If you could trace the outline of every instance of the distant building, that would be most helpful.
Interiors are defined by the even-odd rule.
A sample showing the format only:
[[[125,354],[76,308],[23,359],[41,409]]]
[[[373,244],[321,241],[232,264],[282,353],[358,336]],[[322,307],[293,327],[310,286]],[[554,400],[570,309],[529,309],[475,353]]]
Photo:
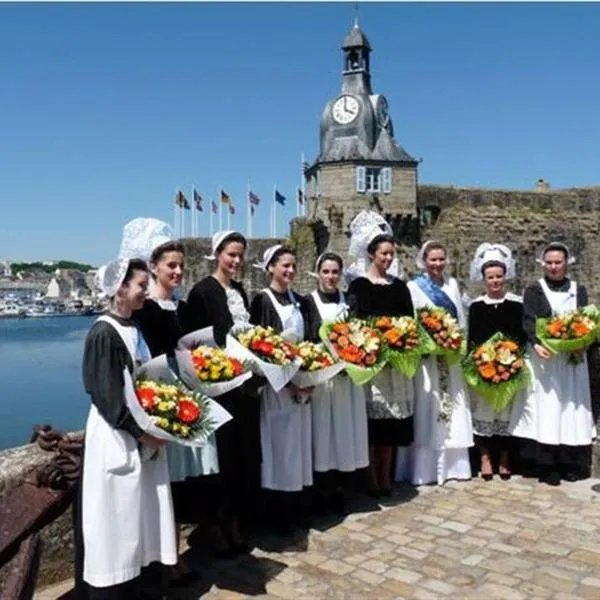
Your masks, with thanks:
[[[8,261],[0,261],[0,277],[3,278],[7,278],[12,276],[12,272],[10,264]]]
[[[548,192],[550,189],[550,184],[543,179],[540,178],[536,183],[536,191],[541,192]]]
[[[52,277],[48,285],[46,293],[46,297],[54,299],[63,299],[71,296],[71,287],[68,281],[61,277]]]

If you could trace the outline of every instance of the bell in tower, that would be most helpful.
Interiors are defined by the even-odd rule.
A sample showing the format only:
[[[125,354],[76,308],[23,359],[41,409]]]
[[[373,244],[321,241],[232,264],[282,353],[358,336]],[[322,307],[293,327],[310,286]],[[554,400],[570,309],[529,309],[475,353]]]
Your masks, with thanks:
[[[371,50],[368,40],[363,32],[356,21],[354,27],[344,40],[342,48],[344,55],[343,86],[343,91],[349,93],[365,94],[371,95],[371,88],[369,64],[369,57]]]

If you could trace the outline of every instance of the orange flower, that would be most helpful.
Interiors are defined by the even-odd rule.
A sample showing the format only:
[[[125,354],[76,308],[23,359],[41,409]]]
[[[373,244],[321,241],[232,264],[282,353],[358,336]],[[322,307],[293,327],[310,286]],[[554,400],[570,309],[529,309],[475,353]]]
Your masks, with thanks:
[[[504,340],[499,343],[499,346],[504,348],[509,351],[514,352],[518,351],[519,349],[519,345],[514,342],[510,340]]]
[[[380,329],[382,330],[386,330],[391,328],[392,326],[392,322],[390,318],[388,317],[381,317],[376,321],[375,326]]]
[[[393,329],[389,330],[384,333],[384,338],[392,345],[401,345],[401,337],[398,331]],[[397,343],[400,341],[400,344]]]
[[[178,405],[177,410],[177,416],[181,421],[186,424],[192,424],[196,422],[200,416],[200,410],[198,406],[195,402],[188,400],[181,400]]]
[[[335,333],[343,335],[348,335],[349,333],[349,328],[347,324],[343,323],[337,323],[333,325],[332,330]]]
[[[573,333],[576,337],[583,337],[589,333],[590,331],[589,327],[584,323],[576,321],[571,324],[571,329]]]
[[[564,325],[560,319],[554,319],[547,324],[547,328],[549,333],[552,337],[561,337],[562,329]]]
[[[493,379],[497,374],[496,369],[493,363],[488,362],[477,368],[482,378],[487,379]]]
[[[339,351],[340,358],[345,361],[351,363],[355,364],[360,362],[362,358],[364,353],[360,349],[355,346],[349,346],[344,348]]]

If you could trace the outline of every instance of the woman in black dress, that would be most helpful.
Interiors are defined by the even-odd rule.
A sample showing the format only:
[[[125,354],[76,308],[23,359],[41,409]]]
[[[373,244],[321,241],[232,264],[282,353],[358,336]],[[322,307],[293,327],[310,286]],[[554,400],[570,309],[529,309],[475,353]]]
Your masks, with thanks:
[[[260,464],[259,407],[257,394],[252,394],[252,383],[218,397],[217,401],[234,417],[216,432],[220,469],[220,508],[221,524],[229,539],[231,550],[236,553],[248,552],[248,546],[242,533],[243,525],[248,525],[254,516],[257,508],[257,495],[259,490]],[[240,276],[247,244],[245,237],[234,231],[218,232],[213,238],[212,258],[215,262],[214,273],[194,285],[188,296],[186,330],[192,331],[212,326],[214,338],[218,346],[224,347],[227,333],[235,325],[249,323],[248,301],[244,288],[236,279]]]
[[[152,250],[149,262],[152,279],[149,294],[142,309],[135,312],[132,317],[141,330],[153,357],[165,354],[172,359],[178,340],[183,336],[182,319],[185,309],[185,303],[176,300],[175,296],[183,278],[185,256],[183,245],[177,241],[170,241],[162,244]],[[203,448],[187,447],[176,444],[168,444],[167,451],[176,519],[178,523],[194,523],[200,513],[206,514],[214,511],[215,507],[211,506],[210,481],[203,476],[218,473],[216,445],[214,438]],[[181,556],[175,569],[173,569],[171,577],[173,584],[184,585],[196,577]]]
[[[369,469],[370,491],[373,496],[391,495],[391,483],[393,455],[396,446],[410,446],[413,440],[413,382],[387,365],[368,385],[367,408],[370,462]],[[410,293],[406,284],[398,278],[388,275],[387,271],[394,260],[395,250],[394,239],[387,233],[383,233],[379,226],[366,226],[365,230],[355,233],[362,241],[362,253],[368,257],[370,264],[365,274],[354,279],[347,290],[351,314],[362,319],[379,316],[415,316]]]
[[[292,533],[294,526],[306,527],[304,487],[312,486],[312,463],[311,406],[306,393],[302,393],[290,384],[277,392],[267,383],[263,388],[260,407],[261,471],[261,485],[266,494],[268,516],[275,532],[284,536]],[[280,245],[275,245],[265,251],[260,267],[270,275],[270,285],[255,296],[251,304],[250,319],[252,324],[273,327],[276,332],[293,331],[299,342],[305,337],[305,304],[302,298],[291,289],[296,273],[296,256],[293,249]]]
[[[485,287],[485,294],[477,298],[470,304],[468,319],[468,346],[471,351],[499,332],[518,343],[522,349],[526,345],[527,337],[522,327],[523,309],[521,298],[505,291],[505,281],[514,277],[514,263],[510,250],[502,245],[483,244],[477,250],[471,266],[471,279],[477,281],[483,280]],[[492,455],[499,454],[499,474],[502,479],[509,479],[511,475],[510,456],[513,440],[510,430],[513,412],[519,410],[522,403],[515,401],[501,413],[494,413],[488,403],[473,390],[470,390],[471,406],[473,422],[474,440],[479,449],[481,458],[481,475],[484,480],[491,480],[493,476]]]

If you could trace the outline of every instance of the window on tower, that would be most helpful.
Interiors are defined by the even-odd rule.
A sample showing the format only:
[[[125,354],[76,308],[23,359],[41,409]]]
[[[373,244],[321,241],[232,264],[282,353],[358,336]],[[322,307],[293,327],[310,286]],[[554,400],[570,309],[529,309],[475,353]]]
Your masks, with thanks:
[[[382,193],[387,194],[392,192],[392,171],[390,167],[384,167],[384,168],[360,166],[356,168],[356,191],[360,193]]]

